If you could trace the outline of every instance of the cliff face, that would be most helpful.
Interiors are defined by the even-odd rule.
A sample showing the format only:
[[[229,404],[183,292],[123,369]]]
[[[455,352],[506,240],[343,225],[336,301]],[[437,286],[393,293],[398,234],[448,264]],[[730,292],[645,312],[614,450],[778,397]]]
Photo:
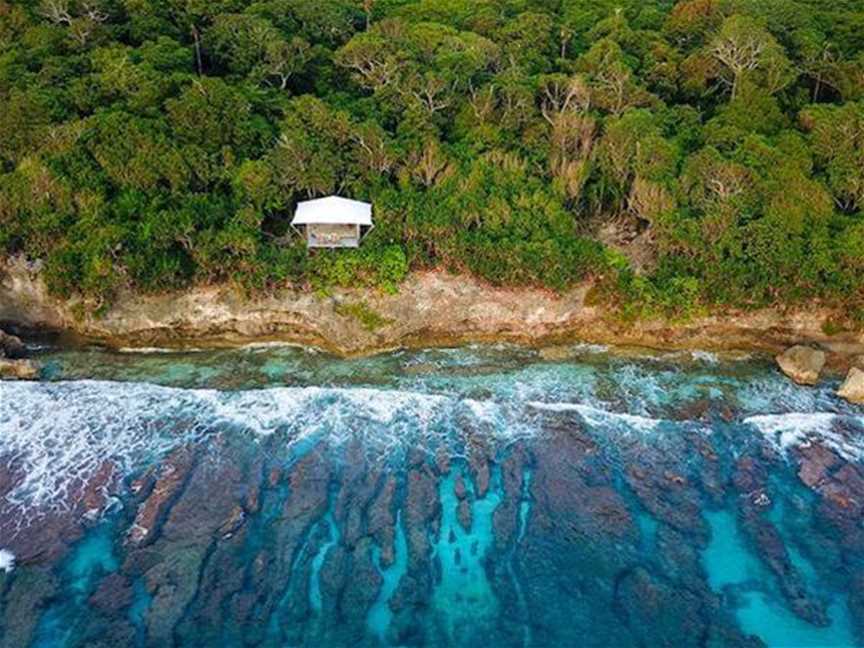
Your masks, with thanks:
[[[617,323],[601,308],[586,305],[587,284],[561,296],[543,290],[494,288],[467,277],[437,272],[414,274],[394,296],[367,290],[338,290],[327,296],[287,290],[267,297],[250,299],[231,287],[209,287],[153,296],[123,295],[101,316],[75,316],[82,310],[73,303],[50,298],[37,272],[20,261],[12,261],[0,273],[0,321],[27,327],[60,329],[115,346],[147,346],[220,345],[272,340],[316,345],[338,353],[355,354],[399,346],[433,345],[472,341],[515,341],[535,344],[574,341],[640,345],[664,348],[747,349],[775,351],[794,343],[817,344],[834,358],[864,353],[864,334],[851,332],[828,336],[822,331],[825,323],[834,313],[819,309],[784,311],[773,309],[746,313],[728,312],[681,323],[646,321],[627,326]]]

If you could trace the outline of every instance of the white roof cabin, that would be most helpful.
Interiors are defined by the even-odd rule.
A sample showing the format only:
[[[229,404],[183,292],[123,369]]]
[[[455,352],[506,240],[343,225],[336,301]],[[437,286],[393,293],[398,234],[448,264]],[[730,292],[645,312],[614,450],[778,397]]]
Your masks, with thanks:
[[[372,204],[335,196],[330,196],[298,203],[291,225],[306,239],[308,248],[356,248],[368,232],[374,227],[372,219]]]

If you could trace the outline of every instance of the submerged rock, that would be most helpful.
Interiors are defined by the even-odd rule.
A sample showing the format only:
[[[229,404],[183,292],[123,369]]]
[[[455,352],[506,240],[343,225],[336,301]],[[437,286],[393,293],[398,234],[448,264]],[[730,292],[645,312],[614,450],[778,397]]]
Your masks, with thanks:
[[[852,367],[849,372],[846,379],[837,392],[838,396],[856,404],[864,404],[864,370],[857,367]]]
[[[815,385],[818,381],[826,362],[826,356],[823,351],[800,345],[789,348],[775,358],[781,370],[796,383],[804,385]]]
[[[88,600],[89,605],[105,613],[116,613],[128,607],[132,603],[133,595],[131,582],[125,575],[113,573],[106,576],[99,584]]]
[[[7,359],[0,357],[0,379],[32,380],[37,378],[39,374],[39,368],[37,364],[30,360],[17,360]]]
[[[31,645],[41,612],[47,603],[57,592],[58,580],[49,568],[43,566],[39,568],[23,570],[15,577],[3,583],[3,587],[0,593],[0,648],[17,648]]]
[[[626,617],[631,627],[639,629],[644,645],[655,646],[701,646],[707,629],[706,617],[701,613],[704,606],[698,595],[685,589],[676,588],[671,584],[651,575],[645,568],[638,567],[626,573],[618,580],[616,590],[616,604],[626,611]]]
[[[0,646],[45,645],[54,632],[69,632],[76,645],[314,645],[318,646],[441,645],[549,646],[582,645],[758,646],[757,636],[819,637],[824,645],[850,645],[833,604],[848,599],[850,615],[864,627],[864,570],[856,561],[864,548],[864,468],[858,458],[859,417],[830,412],[793,412],[787,417],[789,394],[808,396],[803,388],[776,384],[764,367],[702,367],[685,384],[671,363],[615,361],[608,374],[630,373],[619,391],[601,365],[591,364],[590,385],[598,388],[591,408],[586,407],[585,372],[553,371],[529,382],[515,361],[506,390],[489,389],[489,408],[476,416],[458,399],[435,398],[435,419],[404,405],[398,419],[345,409],[339,392],[294,408],[298,396],[312,390],[256,390],[254,402],[241,394],[156,387],[129,392],[148,395],[153,411],[123,417],[123,407],[97,418],[98,410],[116,407],[123,385],[110,386],[109,399],[87,401],[84,423],[59,440],[96,428],[105,435],[134,424],[147,431],[140,452],[118,453],[113,462],[98,456],[55,497],[58,511],[11,506],[30,492],[23,478],[33,469],[19,449],[38,440],[34,435],[0,453],[0,548],[15,554],[15,572],[0,575]],[[51,385],[9,384],[0,403],[6,436],[37,418],[8,404],[31,394],[49,428],[56,414],[40,405]],[[781,410],[783,457],[766,444],[762,429],[744,422],[752,413]],[[734,395],[751,392],[753,375],[774,391],[754,404]],[[538,394],[551,401],[548,408],[497,407],[506,398],[535,402]],[[267,435],[245,430],[237,421],[259,419],[266,404]],[[738,611],[764,598],[769,617],[761,621]],[[89,389],[67,387],[56,391],[78,404]],[[482,376],[471,371],[464,393],[475,399]],[[93,525],[112,498],[120,504],[107,509],[104,529]],[[50,474],[53,454],[34,468]],[[12,538],[22,519],[33,519],[31,526]],[[669,385],[667,405],[653,395]]]

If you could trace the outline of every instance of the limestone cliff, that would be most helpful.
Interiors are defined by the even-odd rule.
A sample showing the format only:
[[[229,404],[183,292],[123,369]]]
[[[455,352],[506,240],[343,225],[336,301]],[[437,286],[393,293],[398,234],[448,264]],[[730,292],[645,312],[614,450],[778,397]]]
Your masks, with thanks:
[[[0,270],[0,321],[30,328],[46,328],[71,331],[85,338],[120,347],[222,345],[271,340],[316,345],[338,353],[355,354],[395,347],[495,340],[542,344],[569,341],[627,344],[664,348],[755,349],[776,352],[791,344],[808,343],[829,351],[829,363],[864,352],[864,334],[857,331],[826,335],[824,323],[837,314],[818,308],[782,311],[774,308],[750,312],[724,312],[675,324],[662,320],[623,324],[605,309],[585,303],[591,285],[583,285],[563,295],[540,289],[493,287],[468,277],[435,272],[413,274],[394,295],[362,289],[337,290],[328,295],[288,290],[250,299],[231,286],[213,286],[157,295],[121,295],[106,312],[94,316],[73,301],[54,300],[48,293],[36,268],[16,259]]]

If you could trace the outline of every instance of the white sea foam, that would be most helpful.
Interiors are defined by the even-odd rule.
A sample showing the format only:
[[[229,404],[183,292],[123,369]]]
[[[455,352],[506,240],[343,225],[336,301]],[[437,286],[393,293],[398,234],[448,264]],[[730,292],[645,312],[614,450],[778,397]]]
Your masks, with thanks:
[[[536,409],[554,412],[576,412],[587,424],[595,427],[632,430],[645,433],[654,432],[662,420],[631,414],[614,412],[578,403],[549,403],[533,401],[528,405]]]
[[[499,423],[503,414],[505,413],[506,409],[502,404],[491,400],[464,399],[461,403],[473,418],[482,423],[493,424]]]
[[[576,343],[570,347],[575,354],[585,354],[589,355],[594,354],[604,354],[609,352],[610,347],[606,345],[589,343]]]
[[[357,432],[365,424],[377,429],[388,428],[395,430],[414,426],[421,433],[426,432],[448,404],[452,404],[447,397],[406,391],[387,391],[364,388],[336,388],[308,387],[298,388],[286,387],[236,392],[222,392],[211,390],[191,390],[184,392],[206,404],[212,420],[236,425],[262,435],[269,435],[281,429],[300,432],[323,431],[331,433],[338,442],[344,434]]]
[[[160,456],[180,443],[204,431],[205,426],[193,421],[177,429],[166,420],[166,406],[175,396],[175,390],[138,384],[120,384],[83,381],[72,383],[19,383],[0,382],[0,455],[19,470],[20,482],[6,498],[16,504],[50,504],[56,506],[71,506],[72,485],[90,480],[106,460],[112,462],[119,471],[128,471],[147,459]]]
[[[747,418],[743,422],[754,427],[778,450],[785,451],[795,447],[807,447],[816,441],[831,448],[846,460],[852,461],[864,458],[864,438],[860,433],[852,435],[848,434],[836,425],[841,416],[833,413],[807,413],[794,412],[785,414],[752,416]],[[857,417],[846,417],[847,422],[860,426],[864,425],[864,419]]]
[[[546,377],[533,371],[520,372],[517,382],[483,382],[495,395],[488,398],[464,395],[473,380],[427,389],[425,382],[402,390],[361,387],[284,387],[239,391],[170,388],[141,383],[86,381],[52,383],[0,382],[0,457],[15,468],[19,482],[7,498],[13,504],[30,507],[69,506],[76,490],[109,461],[122,476],[142,468],[181,445],[213,434],[250,433],[263,437],[277,435],[277,442],[289,446],[311,439],[324,439],[333,447],[360,439],[372,454],[382,455],[411,448],[431,448],[440,443],[459,443],[478,433],[503,442],[535,434],[546,424],[540,412],[573,412],[591,427],[615,432],[652,433],[659,429],[664,420],[651,417],[662,405],[664,389],[670,399],[665,376],[653,376],[625,367],[615,375],[620,389],[615,400],[629,403],[624,413],[594,397],[595,374],[556,372]],[[835,414],[786,414],[771,416],[753,416],[745,421],[782,449],[822,439],[848,458],[864,456],[864,439],[858,441],[833,424]]]
[[[153,347],[121,347],[117,349],[117,353],[128,354],[155,355],[164,354],[193,353],[202,352],[205,350],[193,347],[187,348]]]
[[[6,573],[10,573],[14,570],[15,566],[15,555],[11,551],[4,549],[0,549],[0,570]]]
[[[716,353],[711,352],[699,350],[694,350],[690,352],[690,354],[692,359],[696,361],[700,361],[704,363],[714,365],[719,364],[720,360]]]
[[[462,432],[469,434],[473,426],[465,424],[465,416],[476,421],[491,437],[511,437],[524,432],[509,409],[491,401],[473,401],[455,396],[406,391],[359,388],[289,387],[231,392],[169,388],[140,383],[120,383],[95,381],[57,383],[0,382],[0,456],[17,467],[20,481],[6,499],[19,506],[73,506],[75,487],[91,479],[107,460],[123,475],[159,458],[182,444],[217,433],[246,431],[263,436],[282,433],[288,445],[310,437],[325,437],[333,447],[360,438],[372,452],[385,453],[394,449],[412,447],[434,437],[450,440]]]
[[[240,346],[240,348],[253,351],[263,351],[277,349],[296,349],[301,350],[310,354],[317,354],[322,353],[321,349],[313,346],[286,341],[272,340],[271,341],[251,342]]]

